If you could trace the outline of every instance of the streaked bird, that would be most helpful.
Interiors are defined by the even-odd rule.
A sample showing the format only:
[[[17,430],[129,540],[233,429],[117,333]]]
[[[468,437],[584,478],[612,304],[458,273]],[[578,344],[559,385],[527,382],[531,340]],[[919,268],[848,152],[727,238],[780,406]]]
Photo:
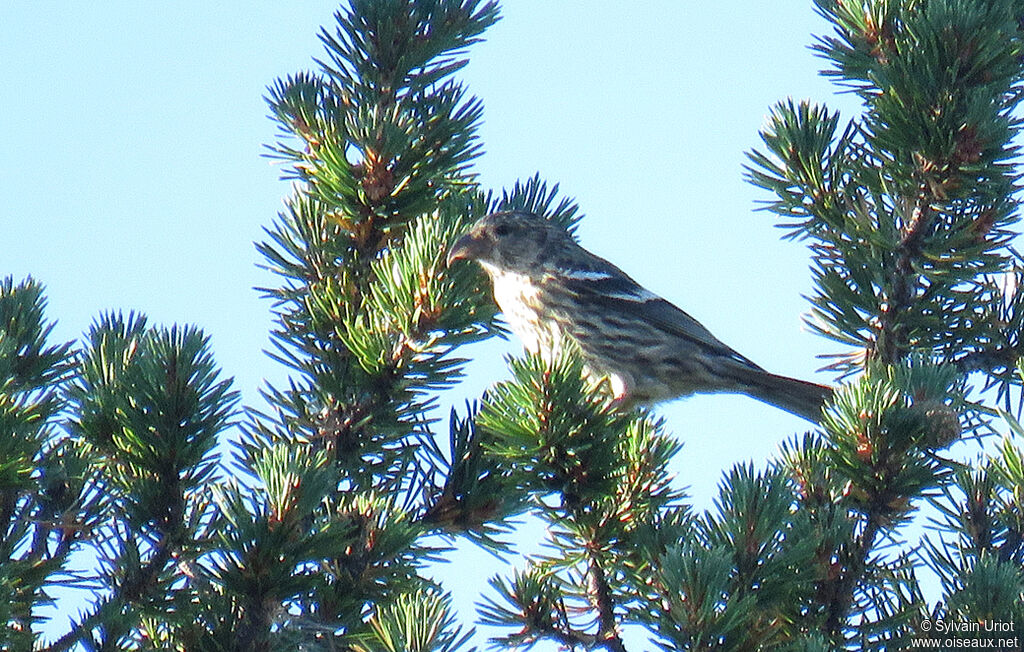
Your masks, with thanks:
[[[491,278],[495,299],[510,327],[527,350],[549,357],[557,352],[564,336],[576,341],[582,353],[588,374],[595,381],[607,376],[616,399],[628,405],[647,405],[696,393],[742,393],[817,423],[823,403],[832,394],[829,387],[769,373],[713,336],[703,325],[673,304],[642,287],[619,268],[581,247],[561,226],[525,210],[491,213],[477,222],[449,249],[448,264],[464,258],[477,261]]]

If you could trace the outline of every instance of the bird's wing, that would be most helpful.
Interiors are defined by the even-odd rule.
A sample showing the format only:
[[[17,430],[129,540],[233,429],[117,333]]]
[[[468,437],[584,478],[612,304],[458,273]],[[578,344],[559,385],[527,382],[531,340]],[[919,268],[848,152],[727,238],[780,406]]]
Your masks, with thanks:
[[[737,361],[756,369],[760,367],[714,337],[706,327],[675,305],[644,288],[615,266],[602,259],[597,259],[596,264],[579,265],[574,268],[563,268],[559,280],[567,290],[603,307],[612,313],[624,313],[636,316],[669,335],[681,338],[703,347],[733,358]]]

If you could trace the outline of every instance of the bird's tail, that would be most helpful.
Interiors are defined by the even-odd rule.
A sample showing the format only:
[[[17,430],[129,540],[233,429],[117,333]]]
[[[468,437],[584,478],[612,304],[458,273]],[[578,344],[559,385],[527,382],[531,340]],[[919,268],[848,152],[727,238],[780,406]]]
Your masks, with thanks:
[[[810,382],[773,374],[759,369],[753,370],[743,381],[743,390],[747,395],[804,418],[815,423],[820,422],[823,404],[833,395],[833,390],[829,387]]]

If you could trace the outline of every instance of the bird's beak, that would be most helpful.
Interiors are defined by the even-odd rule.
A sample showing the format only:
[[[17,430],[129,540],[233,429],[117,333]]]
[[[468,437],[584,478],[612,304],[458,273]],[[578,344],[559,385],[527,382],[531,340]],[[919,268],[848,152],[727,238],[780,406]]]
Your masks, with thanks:
[[[464,259],[476,259],[486,252],[486,243],[483,238],[471,232],[462,237],[453,244],[448,253],[447,262],[449,266],[457,260]]]

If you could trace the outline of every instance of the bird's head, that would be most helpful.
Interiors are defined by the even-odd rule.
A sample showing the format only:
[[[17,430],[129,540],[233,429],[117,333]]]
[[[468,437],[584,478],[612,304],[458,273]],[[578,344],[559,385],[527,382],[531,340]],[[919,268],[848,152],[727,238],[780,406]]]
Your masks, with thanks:
[[[459,259],[469,259],[507,271],[528,275],[542,268],[539,261],[550,260],[552,255],[575,245],[568,233],[558,225],[533,213],[522,211],[504,211],[490,214],[481,219],[451,247],[448,256],[448,265]]]

